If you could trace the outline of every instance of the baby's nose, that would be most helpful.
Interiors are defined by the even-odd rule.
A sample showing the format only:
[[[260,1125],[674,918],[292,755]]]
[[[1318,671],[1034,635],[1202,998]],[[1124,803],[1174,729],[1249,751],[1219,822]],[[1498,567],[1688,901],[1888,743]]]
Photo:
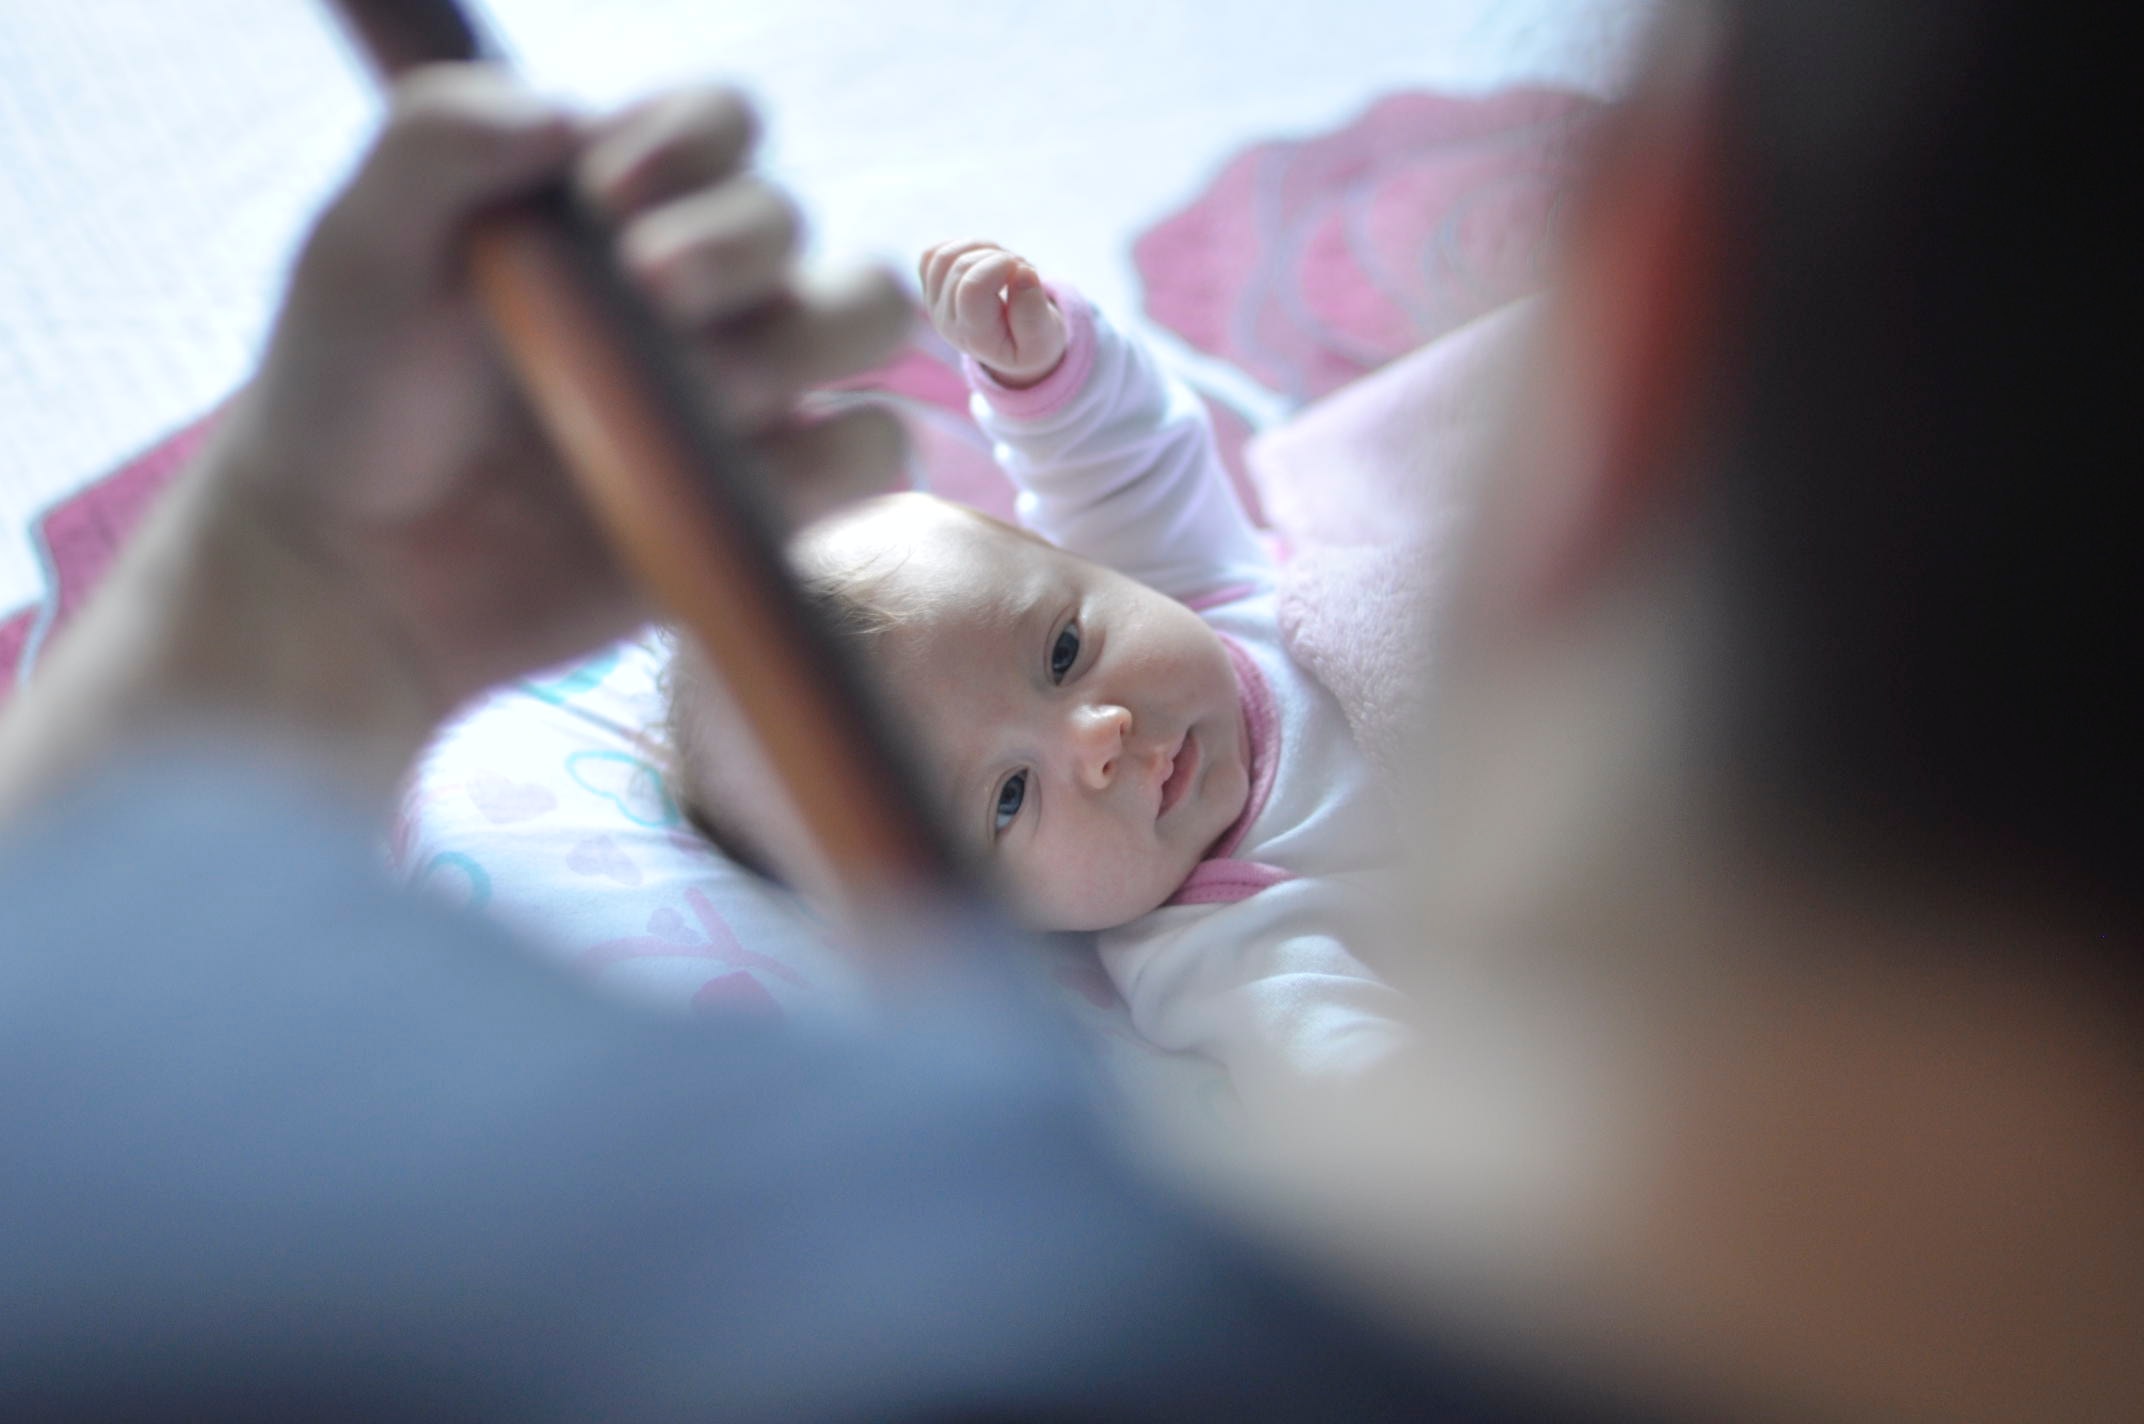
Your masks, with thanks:
[[[1122,759],[1125,740],[1133,723],[1129,709],[1109,704],[1091,704],[1075,709],[1072,721],[1075,771],[1084,785],[1098,791],[1106,788],[1115,777]]]

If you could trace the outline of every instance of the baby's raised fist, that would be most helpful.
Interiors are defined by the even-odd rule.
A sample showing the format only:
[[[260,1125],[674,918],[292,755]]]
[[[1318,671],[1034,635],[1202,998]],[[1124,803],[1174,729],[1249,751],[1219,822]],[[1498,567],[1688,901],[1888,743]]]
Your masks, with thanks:
[[[1068,329],[1064,315],[1046,290],[1031,263],[987,240],[960,240],[937,245],[925,251],[919,264],[925,307],[935,328],[951,344],[980,363],[992,377],[1008,387],[1021,388],[1037,384],[1055,370],[1068,348]]]

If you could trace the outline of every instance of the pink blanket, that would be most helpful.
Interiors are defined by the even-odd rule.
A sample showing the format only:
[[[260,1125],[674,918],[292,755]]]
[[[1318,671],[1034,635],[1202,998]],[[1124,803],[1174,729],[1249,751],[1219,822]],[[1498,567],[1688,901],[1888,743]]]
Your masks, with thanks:
[[[1539,298],[1511,303],[1338,392],[1248,447],[1250,473],[1274,525],[1295,552],[1282,569],[1280,596],[1282,631],[1294,656],[1337,697],[1364,752],[1389,777],[1399,766],[1424,715],[1433,635],[1450,538],[1475,483],[1488,474],[1538,312]]]

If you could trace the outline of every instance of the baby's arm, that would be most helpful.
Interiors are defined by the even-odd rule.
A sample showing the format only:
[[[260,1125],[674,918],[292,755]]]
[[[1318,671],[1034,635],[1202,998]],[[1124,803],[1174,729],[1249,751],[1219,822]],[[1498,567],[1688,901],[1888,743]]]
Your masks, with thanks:
[[[1203,405],[1186,387],[1162,373],[1149,351],[1110,326],[1085,300],[1064,286],[1044,285],[1025,261],[988,243],[953,243],[926,252],[922,267],[925,300],[938,331],[968,356],[976,417],[996,442],[997,459],[1020,489],[1023,521],[1061,546],[1179,597],[1191,598],[1233,584],[1263,582],[1268,572],[1266,556],[1222,468]]]
[[[1235,905],[1214,909],[1167,909],[1103,938],[1102,957],[1141,1035],[1164,1049],[1198,1053],[1221,1064],[1246,1104],[1274,1106],[1312,1098],[1327,1088],[1357,1083],[1387,1066],[1414,1041],[1406,1000],[1351,953],[1344,939],[1365,889],[1351,881],[1292,881]]]

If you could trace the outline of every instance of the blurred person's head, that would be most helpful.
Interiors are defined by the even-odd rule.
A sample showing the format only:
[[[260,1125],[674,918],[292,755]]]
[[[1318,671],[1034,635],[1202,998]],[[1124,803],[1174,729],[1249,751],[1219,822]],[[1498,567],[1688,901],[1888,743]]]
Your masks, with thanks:
[[[1619,1310],[1617,1348],[1744,1406],[1939,1417],[2144,1418],[2144,1021],[2137,995],[2144,880],[2144,680],[2134,676],[2141,569],[2120,509],[2138,317],[2129,211],[2132,59],[2072,14],[1992,0],[1906,6],[1827,0],[1742,0],[1674,10],[1639,95],[1615,120],[1574,226],[1568,270],[1509,465],[1488,479],[1444,637],[1428,764],[1417,978],[1433,1018],[1478,975],[1543,993],[1532,1024],[1574,1068],[1567,1097],[1607,1146],[1569,1176],[1572,1260]]]

